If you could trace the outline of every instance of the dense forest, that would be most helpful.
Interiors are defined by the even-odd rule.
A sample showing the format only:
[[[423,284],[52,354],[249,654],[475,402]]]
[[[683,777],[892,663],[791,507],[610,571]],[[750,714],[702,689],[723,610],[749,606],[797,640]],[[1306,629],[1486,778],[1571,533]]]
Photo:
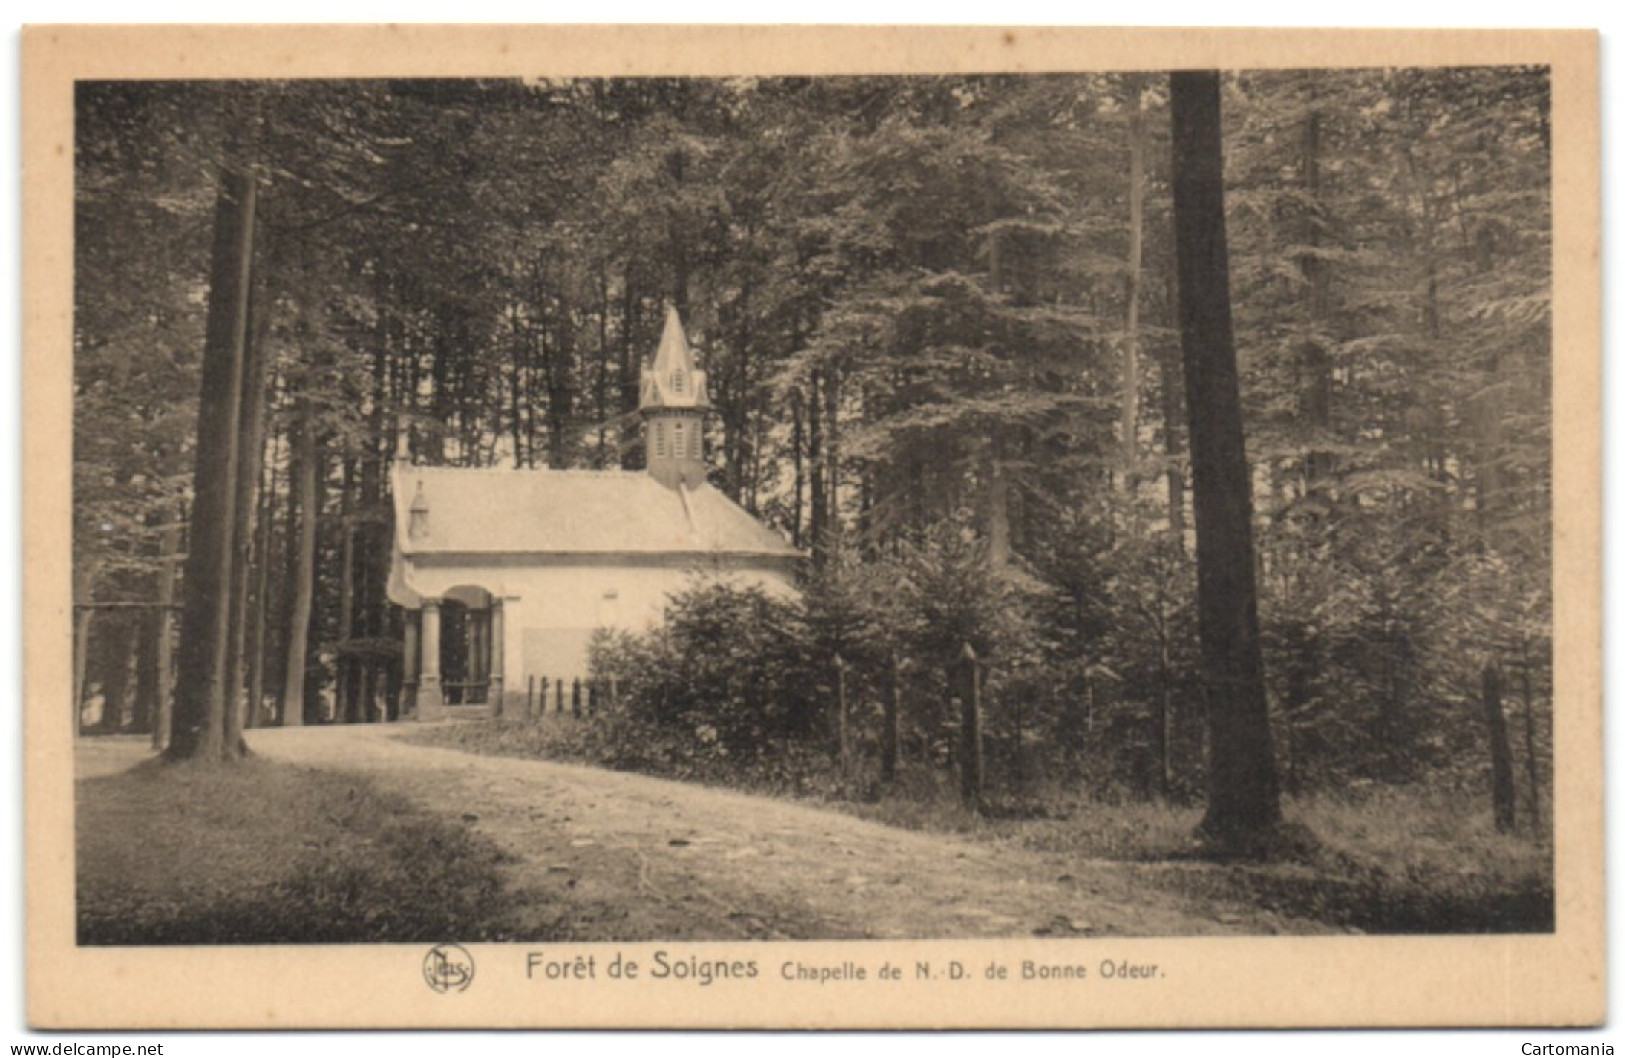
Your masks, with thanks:
[[[973,654],[990,802],[1058,784],[1105,798],[1200,799],[1210,736],[1200,648],[1186,389],[1182,375],[1169,77],[1107,74],[957,77],[80,83],[75,152],[75,437],[76,707],[87,731],[165,732],[177,655],[200,643],[172,618],[206,549],[231,549],[225,694],[240,725],[368,721],[396,714],[402,615],[384,599],[392,519],[386,467],[403,433],[419,462],[446,466],[641,467],[637,379],[670,303],[679,310],[712,382],[708,458],[714,485],[809,552],[804,595],[792,604],[710,583],[674,600],[671,623],[646,637],[605,637],[597,652],[641,737],[620,746],[781,770],[803,750],[848,769],[949,768],[963,751],[960,672]],[[1223,76],[1224,203],[1270,734],[1286,794],[1416,783],[1494,800],[1498,825],[1549,826],[1551,687],[1551,217],[1549,89],[1543,68],[1254,71]],[[229,481],[195,481],[203,393],[246,391]],[[202,356],[222,309],[220,262],[235,259],[248,365],[237,379],[209,381]],[[205,497],[241,528],[225,543],[190,533]]]

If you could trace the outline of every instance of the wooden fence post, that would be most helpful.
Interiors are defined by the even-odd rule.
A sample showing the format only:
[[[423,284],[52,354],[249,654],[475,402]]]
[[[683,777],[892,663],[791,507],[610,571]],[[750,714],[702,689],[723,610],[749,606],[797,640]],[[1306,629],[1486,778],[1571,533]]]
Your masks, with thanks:
[[[555,709],[556,713],[562,714],[564,710],[564,682],[562,677],[556,679],[554,684],[555,694]]]
[[[532,721],[536,719],[535,706],[535,676],[532,674],[527,677],[526,703],[525,716],[527,721]]]
[[[981,675],[976,650],[967,642],[963,647],[961,673],[961,703],[962,707],[960,759],[962,799],[967,806],[979,812],[983,791],[983,762],[981,720]]]
[[[572,678],[571,693],[571,708],[572,716],[579,719],[582,715],[582,706],[581,681],[579,677]]]

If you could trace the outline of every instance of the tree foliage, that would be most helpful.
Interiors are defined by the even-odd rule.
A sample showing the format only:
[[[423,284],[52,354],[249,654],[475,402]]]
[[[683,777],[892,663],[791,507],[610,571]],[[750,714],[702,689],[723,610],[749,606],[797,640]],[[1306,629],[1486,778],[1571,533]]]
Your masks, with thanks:
[[[251,561],[265,570],[266,714],[315,720],[389,715],[399,660],[354,646],[398,640],[401,620],[384,599],[389,537],[386,463],[403,432],[418,459],[448,465],[639,467],[637,368],[656,342],[665,300],[682,306],[718,405],[706,437],[714,484],[816,555],[801,602],[701,593],[676,601],[668,630],[619,650],[669,691],[647,715],[745,755],[780,738],[824,746],[832,656],[848,661],[866,746],[899,666],[907,694],[904,755],[944,764],[951,756],[948,666],[967,640],[987,660],[990,781],[1016,787],[1051,779],[1108,796],[1193,796],[1206,783],[1184,412],[1179,374],[1166,79],[1118,74],[920,77],[93,83],[80,85],[76,123],[75,560],[91,601],[154,599],[164,529],[189,516],[216,173],[247,158],[260,188],[257,310],[265,319],[268,418]],[[1232,303],[1251,476],[1270,725],[1287,791],[1418,780],[1487,790],[1489,766],[1478,694],[1485,664],[1501,667],[1516,751],[1550,777],[1550,136],[1547,72],[1502,68],[1240,72],[1223,77]],[[118,703],[137,674],[120,649],[90,651],[89,698]],[[1138,212],[1129,179],[1136,141],[1144,163]],[[734,645],[718,656],[691,649],[710,634]]]

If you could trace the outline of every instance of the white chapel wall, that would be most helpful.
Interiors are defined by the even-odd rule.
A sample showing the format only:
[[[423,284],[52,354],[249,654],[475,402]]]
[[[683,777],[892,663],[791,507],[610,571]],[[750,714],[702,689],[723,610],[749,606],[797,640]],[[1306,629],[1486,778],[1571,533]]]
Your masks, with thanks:
[[[423,596],[439,596],[459,586],[475,585],[504,598],[504,671],[507,691],[524,691],[528,677],[569,680],[588,676],[587,646],[593,631],[602,626],[642,632],[662,622],[669,596],[707,578],[722,578],[742,584],[756,583],[782,597],[795,593],[794,579],[787,570],[771,568],[707,571],[675,563],[663,566],[589,565],[541,566],[494,565],[414,568],[411,577],[412,587]]]

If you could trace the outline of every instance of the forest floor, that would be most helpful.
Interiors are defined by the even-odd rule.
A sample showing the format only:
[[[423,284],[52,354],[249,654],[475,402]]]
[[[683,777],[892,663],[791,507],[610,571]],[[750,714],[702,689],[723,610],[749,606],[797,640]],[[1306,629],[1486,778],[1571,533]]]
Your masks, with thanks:
[[[1329,928],[1378,933],[1546,932],[1554,927],[1553,868],[1549,828],[1527,826],[1503,834],[1493,825],[1487,795],[1435,784],[1365,784],[1284,799],[1283,810],[1300,846],[1291,855],[1264,862],[1213,862],[1194,840],[1202,806],[1118,796],[1105,797],[1034,777],[973,813],[962,804],[952,772],[918,761],[901,761],[895,781],[884,783],[860,765],[845,782],[834,777],[826,754],[781,754],[766,768],[662,753],[657,745],[627,755],[590,720],[550,714],[535,722],[502,721],[419,726],[406,737],[413,743],[491,755],[616,768],[835,811],[900,829],[947,836],[1006,855],[1041,854],[1088,871],[1134,867],[1145,886],[1195,897],[1226,923],[1237,905],[1276,913],[1282,922],[1310,920]]]
[[[164,764],[153,758],[145,738],[82,738],[76,747],[76,838],[78,941],[88,945],[393,941],[417,941],[493,935],[514,903],[502,870],[511,857],[462,823],[416,807],[410,799],[354,774],[282,764],[257,756],[230,767]]]
[[[433,902],[456,898],[442,925],[460,939],[604,940],[909,938],[1322,933],[1338,927],[1264,908],[1243,891],[1229,897],[1183,879],[1200,865],[1129,863],[886,825],[818,806],[566,763],[484,755],[404,741],[411,727],[360,725],[249,732],[253,759],[243,767],[176,776],[136,740],[81,740],[78,790],[81,926],[102,924],[90,943],[140,943],[106,924],[157,902],[170,926],[148,941],[203,939],[240,918],[313,901],[334,911],[307,939],[366,939],[370,920],[391,939],[412,939],[412,907],[384,912],[381,906],[420,888]],[[199,932],[185,926],[185,902],[213,885],[228,913]],[[177,889],[181,855],[191,856],[208,882]],[[269,822],[269,805],[253,790],[275,799],[285,818]],[[365,863],[353,862],[356,846],[368,851]]]

